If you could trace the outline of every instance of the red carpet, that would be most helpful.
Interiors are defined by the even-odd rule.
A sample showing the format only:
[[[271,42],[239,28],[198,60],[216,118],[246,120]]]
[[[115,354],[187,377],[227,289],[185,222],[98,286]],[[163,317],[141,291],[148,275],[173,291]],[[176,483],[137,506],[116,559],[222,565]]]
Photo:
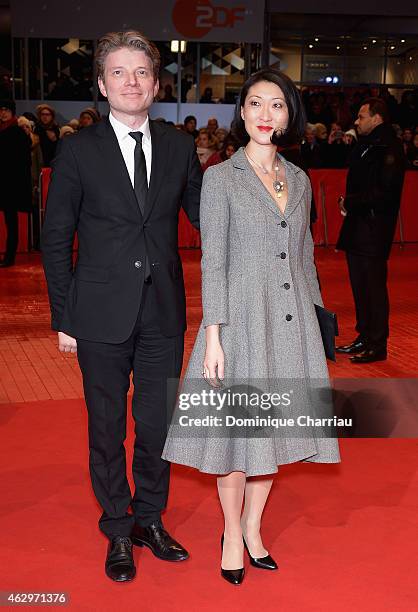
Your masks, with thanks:
[[[168,511],[164,519],[167,526],[192,553],[189,561],[174,565],[156,560],[147,549],[135,549],[138,573],[133,584],[117,585],[105,577],[103,567],[107,542],[96,529],[100,510],[90,490],[85,412],[75,360],[56,353],[54,336],[48,329],[47,303],[38,258],[21,258],[18,266],[1,277],[0,350],[1,503],[2,531],[0,590],[66,592],[70,595],[70,610],[86,610],[197,611],[274,610],[345,611],[415,610],[417,601],[416,560],[418,487],[416,440],[342,440],[342,465],[292,465],[280,469],[265,514],[263,540],[281,567],[275,574],[251,568],[246,560],[247,575],[241,588],[230,586],[219,577],[221,519],[214,478],[174,465]],[[418,247],[395,253],[391,263],[392,331],[389,360],[354,372],[345,357],[330,369],[334,376],[417,376],[418,309],[416,285]],[[339,312],[342,341],[352,339],[352,303],[342,256],[331,251],[318,250],[318,265],[327,305]],[[185,351],[188,356],[200,317],[198,253],[184,253],[190,319]],[[132,435],[131,425],[127,445],[131,449]],[[19,401],[12,401],[13,392]]]

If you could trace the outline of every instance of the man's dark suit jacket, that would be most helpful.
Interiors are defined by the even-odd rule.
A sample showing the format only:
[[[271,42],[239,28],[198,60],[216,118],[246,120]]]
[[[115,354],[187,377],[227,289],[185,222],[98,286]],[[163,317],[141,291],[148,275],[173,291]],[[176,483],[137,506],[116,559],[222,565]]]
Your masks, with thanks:
[[[161,122],[150,121],[152,144],[152,165],[149,189],[144,214],[140,210],[116,136],[107,117],[102,122],[85,129],[78,135],[65,138],[54,161],[46,208],[46,216],[42,236],[42,250],[52,314],[52,328],[79,339],[110,343],[123,343],[132,332],[138,315],[144,280],[146,254],[149,262],[157,299],[160,330],[166,337],[182,334],[186,328],[185,297],[182,267],[178,251],[178,214],[181,205],[194,226],[199,227],[199,207],[202,176],[193,138]],[[78,257],[73,269],[72,249],[75,232],[78,238]]]
[[[347,211],[340,233],[336,248],[360,256],[388,258],[390,253],[400,205],[405,169],[405,158],[401,142],[396,137],[391,125],[383,123],[379,125],[353,149],[350,160],[344,205]]]

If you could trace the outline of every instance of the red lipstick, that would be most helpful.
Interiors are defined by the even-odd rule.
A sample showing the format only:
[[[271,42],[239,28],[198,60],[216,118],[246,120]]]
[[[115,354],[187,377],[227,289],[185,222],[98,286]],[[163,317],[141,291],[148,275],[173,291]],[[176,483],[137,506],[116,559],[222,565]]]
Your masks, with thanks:
[[[258,129],[263,132],[268,132],[272,130],[273,128],[269,126],[258,125],[257,128]]]

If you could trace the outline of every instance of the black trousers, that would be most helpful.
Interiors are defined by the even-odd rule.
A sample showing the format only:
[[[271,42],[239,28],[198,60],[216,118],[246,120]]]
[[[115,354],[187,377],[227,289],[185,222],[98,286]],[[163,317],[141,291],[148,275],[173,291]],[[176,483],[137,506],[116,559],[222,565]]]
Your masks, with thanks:
[[[18,211],[14,208],[6,208],[4,211],[4,217],[7,231],[7,235],[6,250],[4,256],[4,261],[13,263],[15,259],[18,243]]]
[[[380,350],[386,348],[389,331],[389,302],[387,286],[387,259],[380,257],[368,257],[348,253],[346,254],[351,285],[355,304],[356,318],[356,329],[361,340],[365,342],[369,348]]]
[[[128,340],[119,345],[78,340],[78,358],[83,377],[84,390],[89,422],[90,472],[93,489],[103,512],[99,522],[100,529],[109,537],[116,535],[129,536],[135,521],[145,527],[159,518],[167,502],[169,484],[170,464],[161,457],[175,399],[175,390],[168,398],[167,379],[180,377],[182,364],[184,335],[167,338],[162,335],[156,323],[157,305],[153,285],[144,284],[142,302],[134,330]],[[124,443],[126,434],[127,398],[132,372],[134,388],[132,404],[132,412],[135,422],[135,440],[132,470],[136,490],[132,496],[126,474],[126,459]],[[127,512],[131,505],[134,515]]]

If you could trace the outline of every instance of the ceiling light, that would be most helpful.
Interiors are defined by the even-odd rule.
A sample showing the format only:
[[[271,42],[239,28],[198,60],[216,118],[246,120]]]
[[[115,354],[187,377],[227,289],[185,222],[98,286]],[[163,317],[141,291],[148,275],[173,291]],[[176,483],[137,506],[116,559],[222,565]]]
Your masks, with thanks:
[[[405,39],[400,39],[402,40],[399,42],[404,43],[406,42]]]
[[[367,46],[363,46],[363,50],[367,50],[369,48]]]
[[[341,50],[339,49],[342,47],[338,46],[336,48],[337,50]]]
[[[375,39],[373,39],[372,42],[374,44],[376,44],[377,40]]]
[[[311,50],[313,48],[313,44],[309,44],[308,46]]]
[[[319,42],[319,38],[317,37],[313,40],[315,40],[315,42]]]
[[[394,50],[395,48],[394,44],[393,46],[392,44],[390,47],[390,50]]]

